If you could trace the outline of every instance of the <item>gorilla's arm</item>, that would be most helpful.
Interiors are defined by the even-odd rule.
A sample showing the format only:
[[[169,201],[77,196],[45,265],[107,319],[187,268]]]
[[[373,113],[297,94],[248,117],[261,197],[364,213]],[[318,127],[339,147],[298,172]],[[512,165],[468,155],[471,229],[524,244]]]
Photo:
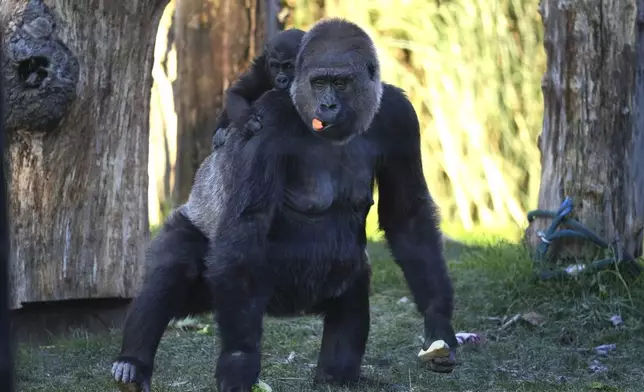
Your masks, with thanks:
[[[376,174],[379,196],[378,210],[380,227],[384,232],[396,262],[401,266],[415,301],[418,311],[424,315],[425,323],[425,350],[434,340],[443,339],[453,350],[457,345],[451,322],[453,307],[453,290],[448,274],[442,250],[442,240],[438,225],[437,211],[427,187],[421,164],[420,137],[418,118],[411,104],[401,91],[396,89],[392,94],[384,93],[382,109],[392,118],[385,130],[385,141],[389,149],[385,154]]]
[[[226,112],[223,113],[219,125],[216,129],[226,127],[230,121],[240,127],[245,124],[249,113],[251,104],[261,96],[265,92],[269,90],[273,87],[271,76],[267,72],[267,61],[266,54],[262,54],[255,59],[250,67],[226,92],[226,101],[225,108]]]

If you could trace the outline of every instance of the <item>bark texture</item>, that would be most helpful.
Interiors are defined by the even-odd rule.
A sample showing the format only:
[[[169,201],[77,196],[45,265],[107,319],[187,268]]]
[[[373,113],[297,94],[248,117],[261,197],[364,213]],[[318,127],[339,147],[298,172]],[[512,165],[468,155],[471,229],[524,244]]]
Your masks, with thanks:
[[[13,261],[11,271],[12,291],[11,306],[18,309],[24,302],[106,297],[130,297],[136,292],[143,270],[143,254],[149,235],[147,208],[148,120],[154,40],[165,0],[91,0],[80,2],[73,0],[3,0],[0,4],[0,25],[5,31],[3,75],[7,83],[7,96],[11,169],[10,178],[11,203],[10,207]]]
[[[9,300],[9,277],[8,275],[10,238],[8,222],[7,190],[6,187],[7,181],[6,176],[6,162],[3,158],[6,140],[5,136],[4,113],[4,80],[0,75],[0,385],[4,385],[8,392],[14,391],[14,385],[13,344],[10,334],[10,317],[8,308]],[[3,64],[3,36],[1,28],[0,31],[0,64]]]
[[[182,0],[177,3],[175,18],[178,74],[174,89],[177,114],[177,155],[175,167],[174,200],[177,205],[187,200],[196,170],[204,159],[211,151],[212,137],[217,116],[223,107],[225,90],[246,68],[254,57],[261,52],[266,31],[265,8],[271,1],[249,0],[244,2],[236,0]]]
[[[644,118],[642,113],[644,101],[644,56],[641,18],[642,0],[542,0],[540,10],[545,26],[545,48],[548,60],[547,69],[542,81],[545,107],[543,129],[539,139],[542,169],[538,208],[556,210],[566,196],[572,196],[574,203],[573,215],[608,242],[619,239],[625,250],[636,257],[642,254],[642,233],[644,213]],[[550,224],[549,220],[537,219],[526,232],[528,242],[534,246],[538,239],[535,233]],[[567,248],[576,256],[587,256],[596,248],[592,245],[577,244]]]

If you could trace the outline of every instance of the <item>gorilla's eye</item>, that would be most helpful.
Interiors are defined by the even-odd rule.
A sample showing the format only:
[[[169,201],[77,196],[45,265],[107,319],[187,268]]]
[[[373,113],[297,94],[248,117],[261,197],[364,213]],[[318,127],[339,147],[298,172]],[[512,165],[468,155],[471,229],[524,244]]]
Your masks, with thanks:
[[[279,63],[277,62],[271,61],[269,65],[271,68],[275,68],[275,69],[279,68]]]
[[[325,87],[326,83],[326,81],[325,80],[321,78],[316,78],[318,79],[314,79],[313,82],[314,87],[318,88],[322,88]]]
[[[288,62],[284,64],[284,67],[289,70],[292,70],[294,67],[292,63],[290,62]]]
[[[335,79],[333,83],[335,88],[340,91],[344,91],[346,89],[346,85],[347,86],[345,81],[341,79]]]

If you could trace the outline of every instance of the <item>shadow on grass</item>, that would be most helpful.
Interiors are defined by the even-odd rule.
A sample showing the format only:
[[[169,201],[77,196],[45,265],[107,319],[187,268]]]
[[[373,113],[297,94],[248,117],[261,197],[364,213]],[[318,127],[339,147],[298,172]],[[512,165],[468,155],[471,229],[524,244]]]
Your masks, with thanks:
[[[412,302],[399,301],[409,294],[401,272],[391,258],[385,244],[378,242],[369,243],[369,250],[373,266],[372,322],[370,338],[363,371],[367,375],[407,385],[414,391],[586,391],[591,390],[640,391],[644,382],[644,287],[643,281],[624,282],[611,270],[582,279],[564,282],[539,282],[534,279],[531,262],[524,248],[513,244],[492,241],[488,244],[465,246],[448,242],[446,250],[456,294],[455,327],[457,331],[478,332],[485,340],[480,347],[464,346],[459,351],[460,365],[454,373],[447,375],[433,374],[415,360],[422,340],[422,322]],[[119,350],[120,330],[106,336],[88,336],[78,331],[74,339],[53,341],[50,346],[20,347],[18,365],[19,391],[77,392],[115,390],[108,377],[110,360]],[[304,317],[285,320],[267,319],[264,334],[262,379],[273,387],[273,391],[343,391],[339,388],[317,387],[310,382],[321,338],[322,324],[318,318]],[[215,391],[213,373],[217,349],[216,338],[195,331],[170,328],[161,344],[156,363],[155,391]],[[520,321],[502,329],[497,318],[536,311],[546,321],[541,327]],[[595,345],[616,343],[617,348],[606,356],[595,355],[591,350]],[[623,317],[624,325],[617,328],[608,320],[617,313]],[[604,366],[606,370],[595,374],[589,371],[590,364]],[[361,388],[367,392],[374,392],[380,389]],[[210,323],[206,316],[198,322]]]

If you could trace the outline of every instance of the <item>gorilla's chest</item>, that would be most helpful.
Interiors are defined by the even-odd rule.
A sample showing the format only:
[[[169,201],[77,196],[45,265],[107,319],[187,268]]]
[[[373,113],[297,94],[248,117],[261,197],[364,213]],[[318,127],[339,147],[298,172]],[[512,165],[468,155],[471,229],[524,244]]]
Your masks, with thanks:
[[[357,275],[369,268],[364,254],[366,241],[364,227],[367,213],[373,203],[372,188],[376,159],[370,144],[367,140],[357,138],[345,146],[333,146],[317,139],[305,146],[296,154],[290,155],[286,175],[285,192],[281,210],[275,216],[269,235],[269,261],[277,283],[269,305],[269,312],[276,315],[289,315],[311,311],[319,301],[338,296],[350,286]]]
[[[290,160],[286,175],[286,186],[284,200],[284,208],[311,217],[322,215],[334,209],[346,209],[361,210],[373,203],[372,194],[375,160],[370,143],[366,140],[357,138],[346,146],[333,146],[326,143],[313,143],[306,145],[304,149]]]

